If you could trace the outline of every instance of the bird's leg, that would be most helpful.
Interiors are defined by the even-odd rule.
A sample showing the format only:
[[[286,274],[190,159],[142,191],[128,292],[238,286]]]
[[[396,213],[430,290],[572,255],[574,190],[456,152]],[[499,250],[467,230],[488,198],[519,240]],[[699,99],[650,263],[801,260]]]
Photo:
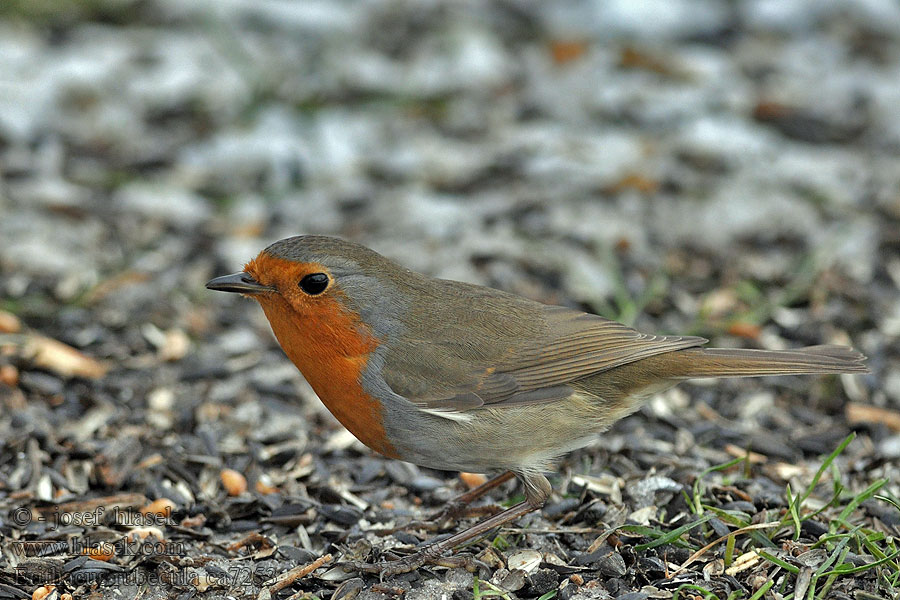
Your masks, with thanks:
[[[430,532],[437,532],[450,520],[455,520],[468,513],[467,508],[469,504],[497,487],[516,476],[512,471],[507,471],[450,500],[437,512],[423,521],[412,521],[403,525],[383,531],[386,535],[396,531],[418,529]],[[498,506],[483,507],[493,514],[501,511]],[[480,514],[486,514],[483,510]]]
[[[345,570],[375,573],[382,577],[391,576],[412,571],[426,564],[443,562],[444,554],[465,543],[513,520],[540,508],[544,505],[551,491],[550,484],[543,475],[531,473],[523,474],[517,474],[525,486],[526,500],[500,513],[483,520],[467,529],[441,541],[431,543],[414,554],[392,561],[373,564],[354,562],[341,564]]]
[[[448,501],[440,511],[429,517],[429,521],[434,522],[439,526],[448,520],[455,520],[462,516],[469,504],[516,476],[512,471],[507,471],[488,480],[484,483]]]

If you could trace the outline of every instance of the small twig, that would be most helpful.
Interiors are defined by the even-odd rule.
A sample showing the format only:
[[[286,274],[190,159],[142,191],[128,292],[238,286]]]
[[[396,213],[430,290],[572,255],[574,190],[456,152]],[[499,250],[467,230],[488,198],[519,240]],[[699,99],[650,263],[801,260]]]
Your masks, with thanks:
[[[563,528],[526,528],[504,527],[503,530],[508,533],[515,533],[519,534],[524,533],[547,534],[588,534],[605,532],[607,530],[603,528],[585,527]]]
[[[683,570],[701,556],[716,545],[725,540],[730,536],[734,536],[754,530],[770,528],[780,526],[781,522],[770,522],[746,526],[729,533],[716,539],[699,550],[692,555],[681,565],[677,567],[673,574]]]
[[[332,560],[332,554],[327,554],[306,565],[296,567],[282,574],[274,583],[270,585],[268,589],[271,595],[275,595],[280,590],[292,584],[297,580],[311,573],[326,563]]]

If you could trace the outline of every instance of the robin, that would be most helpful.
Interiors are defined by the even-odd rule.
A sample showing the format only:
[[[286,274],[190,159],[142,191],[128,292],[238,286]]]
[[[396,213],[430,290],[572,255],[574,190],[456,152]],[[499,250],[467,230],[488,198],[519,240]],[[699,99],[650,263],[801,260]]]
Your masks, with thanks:
[[[431,278],[408,269],[363,246],[326,236],[297,236],[277,241],[245,265],[243,272],[216,278],[206,284],[209,289],[243,294],[259,302],[280,345],[333,415],[366,446],[385,456],[436,469],[475,472],[506,472],[460,499],[463,503],[514,476],[524,485],[525,501],[403,559],[359,568],[384,574],[405,572],[438,560],[462,543],[543,506],[552,489],[544,474],[558,457],[584,445],[618,419],[632,413],[649,397],[691,378],[868,372],[862,354],[848,347],[827,345],[780,351],[702,347],[708,340],[693,336],[647,335],[612,320],[564,307],[546,305],[502,291],[466,283]]]

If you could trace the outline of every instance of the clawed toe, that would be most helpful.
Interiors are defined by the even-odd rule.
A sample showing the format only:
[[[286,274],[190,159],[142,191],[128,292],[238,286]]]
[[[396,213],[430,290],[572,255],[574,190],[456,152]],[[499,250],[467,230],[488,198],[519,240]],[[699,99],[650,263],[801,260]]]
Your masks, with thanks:
[[[436,533],[453,524],[461,518],[491,516],[502,512],[503,508],[495,504],[474,507],[463,504],[452,503],[430,516],[425,521],[414,520],[401,525],[379,531],[380,535],[389,535],[399,531],[421,530],[430,533]]]
[[[470,554],[432,557],[425,552],[419,552],[395,560],[367,563],[360,561],[350,561],[338,563],[339,567],[348,572],[366,573],[378,575],[382,579],[405,573],[411,572],[427,564],[437,566],[451,568],[463,568],[470,572],[489,572],[489,567]]]
[[[439,529],[450,523],[455,522],[462,518],[476,516],[491,516],[504,510],[499,505],[491,504],[480,506],[473,506],[463,503],[449,502],[442,510],[429,517],[427,523],[432,525],[435,529]]]
[[[438,527],[449,521],[455,521],[462,515],[467,504],[456,501],[448,501],[441,510],[428,517],[428,522],[435,523]]]
[[[366,573],[378,575],[381,579],[413,571],[426,564],[428,558],[421,553],[417,553],[399,559],[374,563],[367,563],[359,561],[353,561],[343,562],[338,564],[343,570],[349,572]]]
[[[428,562],[437,566],[452,568],[462,568],[471,573],[475,573],[476,571],[485,576],[490,573],[490,567],[485,563],[470,554],[461,554],[452,556],[438,558]]]

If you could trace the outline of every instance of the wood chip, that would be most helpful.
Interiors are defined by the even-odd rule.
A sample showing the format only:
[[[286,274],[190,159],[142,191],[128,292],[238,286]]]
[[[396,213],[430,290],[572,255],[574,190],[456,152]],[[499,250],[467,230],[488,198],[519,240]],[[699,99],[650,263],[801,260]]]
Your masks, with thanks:
[[[737,557],[732,565],[725,570],[725,574],[733,576],[741,572],[754,567],[760,560],[760,556],[754,551],[750,551]]]
[[[74,348],[56,340],[38,334],[31,334],[26,337],[23,349],[23,356],[36,366],[44,368],[66,377],[77,376],[92,379],[99,379],[107,373],[108,367],[102,363],[86,355]]]
[[[755,452],[749,452],[745,449],[733,444],[727,444],[724,449],[728,454],[736,458],[740,457],[741,458],[746,457],[749,453],[749,461],[754,464],[760,464],[765,463],[769,460],[765,455]]]
[[[850,424],[865,423],[881,423],[895,431],[900,431],[900,411],[897,411],[879,407],[873,405],[851,402],[846,405],[845,410],[845,415],[847,420]]]

